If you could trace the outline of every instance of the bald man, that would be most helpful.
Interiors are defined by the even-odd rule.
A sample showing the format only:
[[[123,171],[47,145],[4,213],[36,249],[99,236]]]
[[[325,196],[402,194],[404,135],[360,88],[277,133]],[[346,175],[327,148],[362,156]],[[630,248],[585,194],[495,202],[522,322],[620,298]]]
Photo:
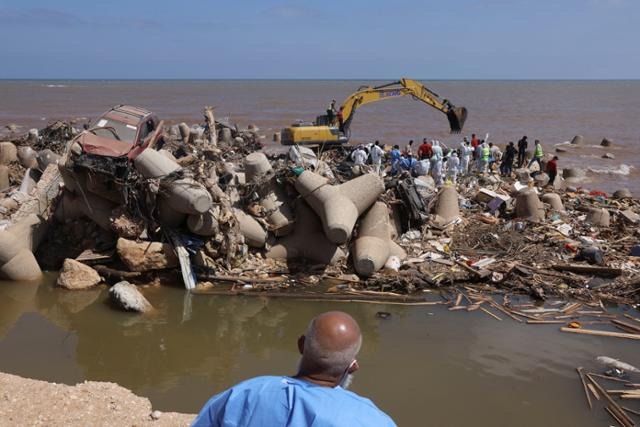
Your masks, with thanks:
[[[394,422],[368,399],[346,390],[352,374],[359,368],[356,358],[362,343],[362,336],[357,322],[346,313],[336,311],[320,314],[311,321],[305,334],[298,339],[298,349],[302,355],[296,376],[267,376],[254,378],[243,382],[211,398],[205,405],[194,422],[193,426],[389,426],[395,426]]]

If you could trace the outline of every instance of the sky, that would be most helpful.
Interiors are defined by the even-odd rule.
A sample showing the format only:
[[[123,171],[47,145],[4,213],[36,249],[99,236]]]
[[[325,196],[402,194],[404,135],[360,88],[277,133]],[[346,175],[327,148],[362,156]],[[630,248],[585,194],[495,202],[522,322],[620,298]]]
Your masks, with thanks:
[[[181,1],[115,0],[104,1],[60,0],[0,0],[0,78],[83,79],[247,79],[255,78],[340,79],[393,79],[403,76],[421,79],[640,79],[640,0],[387,0],[262,1],[254,0],[185,0]]]

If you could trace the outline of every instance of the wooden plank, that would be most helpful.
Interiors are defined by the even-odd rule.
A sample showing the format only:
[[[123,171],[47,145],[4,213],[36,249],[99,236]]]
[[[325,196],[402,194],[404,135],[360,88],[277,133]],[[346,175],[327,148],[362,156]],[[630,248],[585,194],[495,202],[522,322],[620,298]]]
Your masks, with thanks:
[[[615,324],[623,327],[627,329],[634,330],[636,334],[637,333],[640,333],[640,326],[638,326],[621,321],[616,319],[612,319],[611,322]]]
[[[560,320],[527,320],[526,323],[529,324],[564,324],[567,322]]]
[[[619,276],[623,274],[623,270],[618,268],[605,267],[585,265],[573,264],[558,264],[552,266],[553,269],[559,271],[567,271],[576,273],[580,274],[584,274],[615,277]]]
[[[502,321],[502,318],[501,318],[488,310],[482,307],[480,307],[480,311],[481,310],[487,314],[493,317],[499,321]]]
[[[611,332],[607,331],[584,329],[578,329],[563,327],[559,329],[564,332],[569,332],[579,334],[611,337],[631,339],[640,340],[640,335],[625,333]]]
[[[609,402],[611,407],[615,408],[620,414],[619,414],[623,422],[624,421],[623,425],[628,426],[633,426],[635,425],[629,417],[621,408],[606,392],[594,379],[591,375],[587,373],[586,376],[590,381],[596,388],[605,399]]]
[[[576,369],[579,375],[579,377],[583,386],[588,405],[591,411],[593,408],[592,402],[591,400],[583,372],[582,373],[583,368],[581,367],[576,368]]]

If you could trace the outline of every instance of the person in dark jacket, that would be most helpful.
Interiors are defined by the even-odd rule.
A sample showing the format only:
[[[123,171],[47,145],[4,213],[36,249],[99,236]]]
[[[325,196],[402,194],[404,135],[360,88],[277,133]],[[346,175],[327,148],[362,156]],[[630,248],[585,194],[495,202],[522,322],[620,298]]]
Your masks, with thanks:
[[[522,139],[519,140],[517,144],[518,148],[518,166],[519,168],[523,166],[524,164],[526,153],[528,146],[527,136],[523,136]]]
[[[500,167],[500,171],[502,176],[510,176],[512,172],[513,167],[513,163],[515,159],[517,152],[513,142],[509,142],[505,150]]]

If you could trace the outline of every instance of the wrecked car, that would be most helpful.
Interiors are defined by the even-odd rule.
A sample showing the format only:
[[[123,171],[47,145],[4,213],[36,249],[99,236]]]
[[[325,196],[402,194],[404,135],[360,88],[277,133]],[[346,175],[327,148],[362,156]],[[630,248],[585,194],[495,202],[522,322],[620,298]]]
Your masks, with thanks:
[[[132,163],[138,155],[148,147],[153,147],[163,136],[163,124],[154,113],[142,108],[124,105],[118,105],[105,112],[71,142],[68,157],[63,167],[68,173],[63,173],[67,185],[71,187],[80,187],[117,203],[127,203],[127,188],[133,169]]]

